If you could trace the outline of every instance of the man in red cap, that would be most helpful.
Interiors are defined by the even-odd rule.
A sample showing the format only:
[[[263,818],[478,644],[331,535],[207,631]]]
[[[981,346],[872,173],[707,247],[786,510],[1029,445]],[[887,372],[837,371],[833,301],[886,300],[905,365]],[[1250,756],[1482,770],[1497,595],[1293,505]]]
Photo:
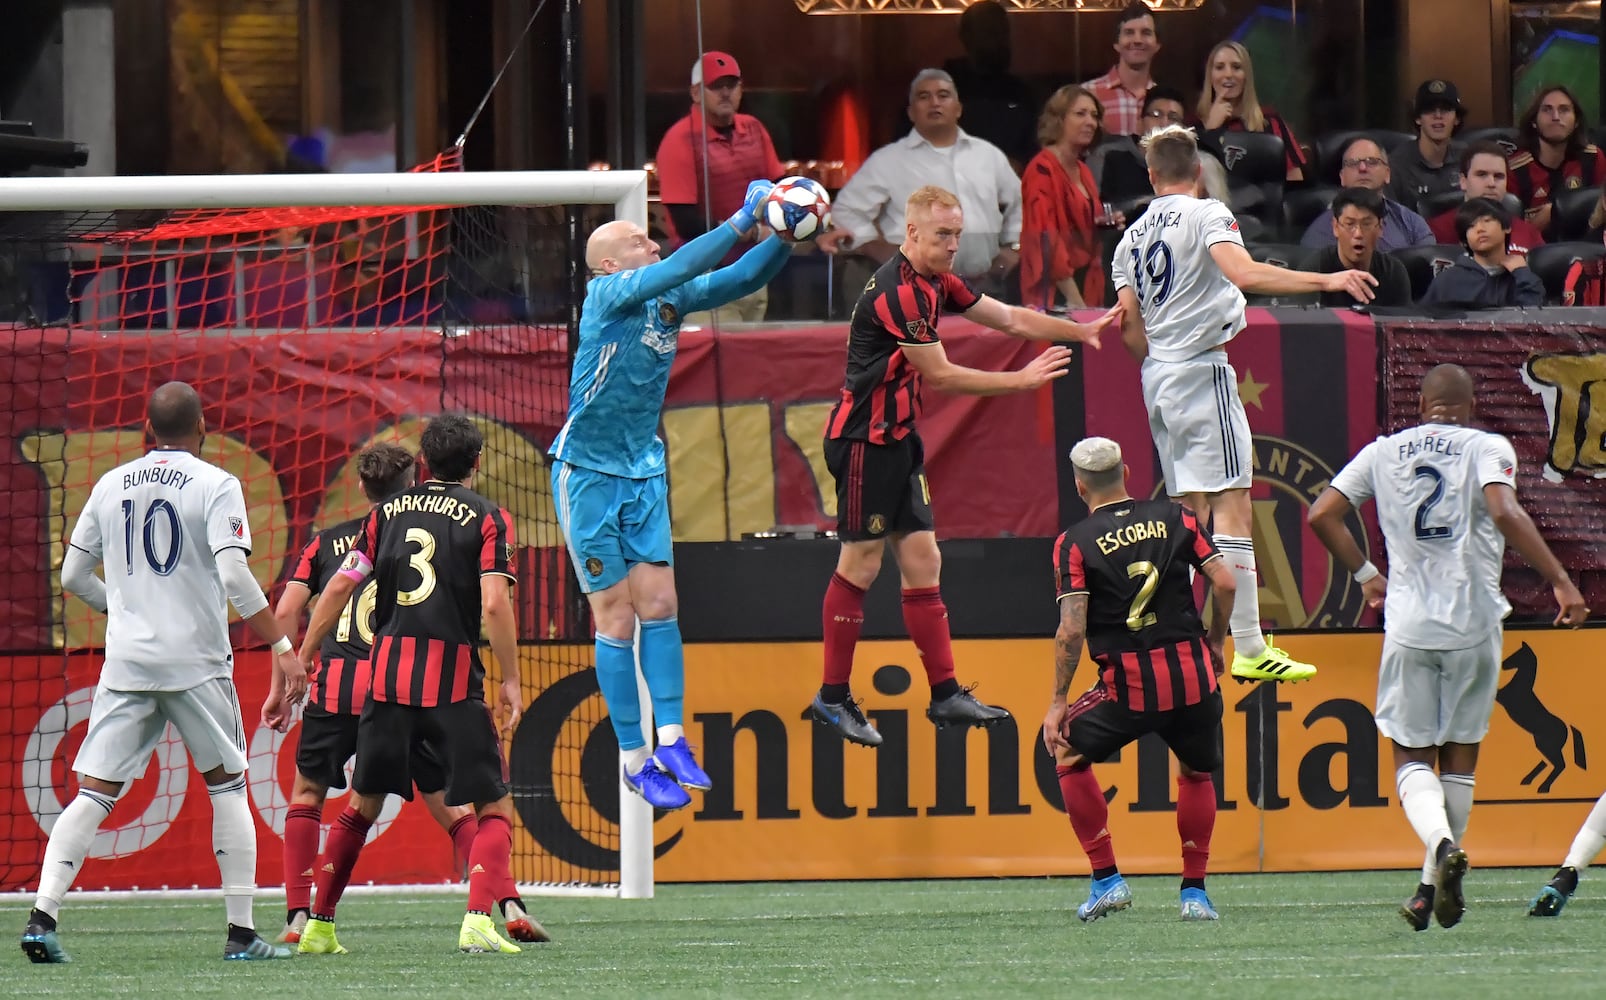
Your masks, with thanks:
[[[691,69],[691,111],[667,130],[657,151],[656,164],[661,201],[669,212],[677,236],[684,242],[703,233],[741,207],[750,181],[756,178],[778,179],[784,171],[765,126],[751,115],[739,113],[742,91],[741,70],[733,55],[712,50],[703,54]],[[725,322],[762,322],[768,302],[767,289],[762,289],[709,313],[688,315],[684,323],[706,322],[711,315]],[[723,263],[730,263],[747,248],[740,244]]]

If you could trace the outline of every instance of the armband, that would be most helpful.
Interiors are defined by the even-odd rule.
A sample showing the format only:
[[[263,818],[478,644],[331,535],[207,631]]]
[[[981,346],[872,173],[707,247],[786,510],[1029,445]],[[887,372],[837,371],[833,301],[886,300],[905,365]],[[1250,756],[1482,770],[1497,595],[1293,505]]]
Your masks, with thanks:
[[[293,645],[290,639],[286,636],[282,636],[273,643],[271,648],[273,653],[277,655],[283,655],[291,653],[293,649]]]
[[[1380,571],[1377,568],[1371,561],[1367,561],[1357,570],[1353,573],[1353,579],[1359,584],[1363,584],[1380,575]]]
[[[359,584],[365,581],[370,575],[372,571],[372,564],[362,552],[353,549],[347,554],[338,571],[340,575],[344,576]]]

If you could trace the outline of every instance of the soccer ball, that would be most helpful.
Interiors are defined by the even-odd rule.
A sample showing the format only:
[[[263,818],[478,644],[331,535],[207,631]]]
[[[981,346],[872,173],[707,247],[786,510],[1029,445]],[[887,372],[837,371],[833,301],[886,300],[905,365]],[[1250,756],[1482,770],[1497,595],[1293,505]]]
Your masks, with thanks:
[[[824,232],[830,225],[830,197],[825,188],[814,180],[800,176],[791,176],[777,182],[769,196],[762,204],[762,222],[784,238],[794,241],[810,240]]]

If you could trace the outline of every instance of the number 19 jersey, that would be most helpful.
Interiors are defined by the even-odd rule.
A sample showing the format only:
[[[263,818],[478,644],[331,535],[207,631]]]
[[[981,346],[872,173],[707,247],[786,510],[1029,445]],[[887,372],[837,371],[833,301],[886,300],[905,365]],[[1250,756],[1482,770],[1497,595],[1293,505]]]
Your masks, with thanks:
[[[1209,253],[1212,246],[1225,242],[1243,245],[1237,222],[1228,207],[1213,199],[1199,199],[1186,195],[1167,195],[1154,199],[1145,213],[1125,231],[1116,249],[1112,267],[1115,290],[1131,287],[1137,297],[1148,340],[1150,357],[1166,362],[1183,361],[1229,342],[1245,325],[1245,297],[1225,276]]]
[[[1511,610],[1500,589],[1505,540],[1491,518],[1483,496],[1483,486],[1498,483],[1515,488],[1516,458],[1512,444],[1503,436],[1464,426],[1428,423],[1368,443],[1331,481],[1331,485],[1358,507],[1371,497],[1376,499],[1378,520],[1388,554],[1388,588],[1385,607],[1385,634],[1406,647],[1430,650],[1464,649],[1481,643]]]

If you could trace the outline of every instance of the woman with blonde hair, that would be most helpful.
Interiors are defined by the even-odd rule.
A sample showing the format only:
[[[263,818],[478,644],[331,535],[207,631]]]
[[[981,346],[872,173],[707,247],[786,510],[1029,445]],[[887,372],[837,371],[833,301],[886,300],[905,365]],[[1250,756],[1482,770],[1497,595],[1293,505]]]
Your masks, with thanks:
[[[1084,157],[1102,136],[1103,107],[1096,97],[1081,85],[1064,85],[1047,102],[1038,120],[1038,139],[1043,148],[1024,168],[1022,179],[1022,221],[1020,263],[1022,305],[1048,310],[1060,298],[1070,307],[1102,306],[1106,292],[1098,228],[1100,224],[1119,224],[1119,220],[1103,218],[1102,205],[1094,176]]]
[[[1266,132],[1278,136],[1284,142],[1288,181],[1298,181],[1304,178],[1305,158],[1299,143],[1288,124],[1274,111],[1261,105],[1255,88],[1252,61],[1246,48],[1237,41],[1223,41],[1213,48],[1205,65],[1205,80],[1197,108],[1197,115],[1202,132],[1211,133],[1230,131]]]

